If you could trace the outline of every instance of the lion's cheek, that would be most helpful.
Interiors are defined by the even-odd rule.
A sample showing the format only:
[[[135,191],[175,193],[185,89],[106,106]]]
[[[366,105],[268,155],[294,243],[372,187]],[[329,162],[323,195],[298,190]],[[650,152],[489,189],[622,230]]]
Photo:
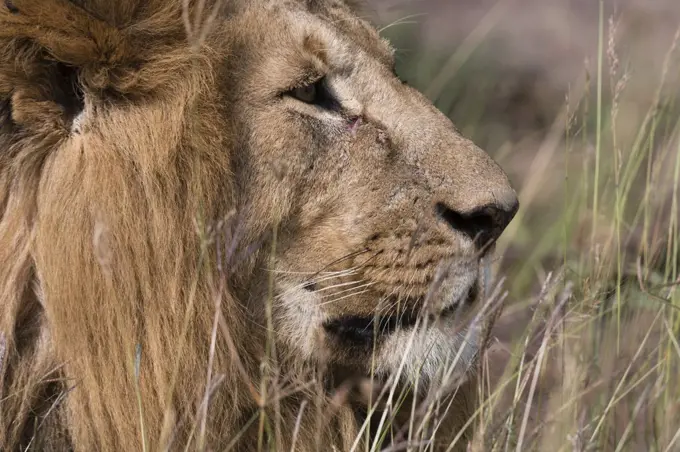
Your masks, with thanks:
[[[302,286],[291,283],[284,283],[278,286],[278,294],[273,301],[276,316],[275,325],[280,340],[290,348],[289,352],[301,354],[304,360],[313,360],[323,345],[323,333],[322,326],[326,318],[319,305],[319,294],[306,290]]]

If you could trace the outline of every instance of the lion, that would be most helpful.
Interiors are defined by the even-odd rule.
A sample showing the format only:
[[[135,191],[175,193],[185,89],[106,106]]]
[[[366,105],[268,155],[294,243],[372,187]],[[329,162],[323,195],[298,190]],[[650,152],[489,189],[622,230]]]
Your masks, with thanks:
[[[347,0],[3,0],[0,17],[0,450],[102,451],[165,450],[354,450],[428,441],[464,449],[477,405],[475,375],[488,324],[476,314],[486,298],[484,284],[493,245],[518,210],[518,199],[505,173],[488,155],[463,136],[422,94],[396,77],[394,51],[367,20],[364,6]],[[437,410],[419,408],[427,398]]]

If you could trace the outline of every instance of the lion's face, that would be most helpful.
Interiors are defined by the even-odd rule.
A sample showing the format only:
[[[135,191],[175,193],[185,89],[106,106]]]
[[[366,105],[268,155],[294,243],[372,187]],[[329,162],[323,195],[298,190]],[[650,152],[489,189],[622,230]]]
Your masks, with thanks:
[[[438,366],[458,354],[461,365],[469,364],[477,352],[478,332],[466,330],[457,318],[481,297],[482,262],[492,244],[514,216],[519,202],[504,173],[487,154],[458,134],[452,123],[418,92],[395,77],[393,52],[377,33],[338,1],[256,5],[244,8],[229,25],[236,33],[225,72],[239,71],[240,77],[227,77],[230,123],[237,138],[234,173],[238,181],[237,203],[249,228],[264,231],[276,228],[278,232],[275,248],[273,260],[264,259],[266,272],[256,272],[244,292],[262,319],[271,276],[273,283],[273,322],[278,340],[299,357],[312,361],[329,358],[332,363],[364,374],[375,356],[376,371],[385,374],[398,370],[407,349],[412,357],[405,360],[406,374],[418,372],[417,359],[424,359],[423,374],[433,376]],[[415,342],[408,342],[421,314],[427,314],[425,330]]]

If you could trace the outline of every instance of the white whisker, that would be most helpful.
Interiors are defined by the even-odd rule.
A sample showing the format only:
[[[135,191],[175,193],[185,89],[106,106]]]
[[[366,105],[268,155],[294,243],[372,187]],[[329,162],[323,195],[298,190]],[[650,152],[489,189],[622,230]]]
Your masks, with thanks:
[[[361,284],[366,281],[364,280],[355,280],[357,281],[353,281],[342,283],[336,284],[329,286],[323,287],[314,291],[315,293],[319,293],[337,288],[342,287],[350,286],[360,284]]]
[[[366,281],[361,281],[359,282],[364,283],[366,284],[364,284],[339,291],[332,294],[331,295],[331,296],[335,296],[340,295],[345,293],[362,289],[369,287],[376,284],[376,282],[372,282],[365,283],[365,282]]]
[[[322,306],[333,303],[338,302],[344,299],[354,296],[361,295],[361,294],[369,292],[369,290],[364,290],[356,293],[352,293],[336,299],[326,301],[319,304],[319,306]]]

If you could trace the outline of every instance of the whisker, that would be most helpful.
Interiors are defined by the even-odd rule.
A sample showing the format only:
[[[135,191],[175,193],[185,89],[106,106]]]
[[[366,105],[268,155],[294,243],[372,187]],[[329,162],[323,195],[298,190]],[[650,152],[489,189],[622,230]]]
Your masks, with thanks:
[[[290,288],[283,293],[288,294],[297,291],[311,285],[315,285],[320,283],[334,279],[339,278],[355,275],[357,273],[355,269],[350,271],[344,271],[334,275],[324,277],[324,278],[315,279],[307,280]],[[341,284],[348,284],[346,283],[338,283]]]
[[[362,249],[364,250],[355,251],[336,259],[323,267],[318,271],[321,272],[329,267],[330,267],[350,258],[352,258],[370,252],[370,250],[368,249]]]
[[[330,290],[341,287],[351,286],[354,285],[361,284],[366,281],[364,280],[355,280],[357,281],[353,281],[342,283],[336,284],[329,286],[324,287],[320,289],[314,291],[314,293],[318,293]],[[336,293],[340,293],[342,292],[338,292]]]
[[[330,267],[346,260],[352,258],[371,252],[371,250],[367,249],[362,250],[353,252],[335,260],[321,268],[317,273],[320,273]],[[363,264],[364,265],[381,252],[377,252],[374,256],[358,266],[356,266],[360,268]]]
[[[393,296],[396,294],[396,289],[392,289],[391,291],[383,296],[378,304],[378,308],[377,310],[378,314],[382,314],[386,313],[391,310],[396,301],[392,301]]]
[[[338,272],[335,274],[327,275],[322,278],[306,280],[287,289],[277,296],[279,298],[285,295],[288,295],[306,287],[310,285],[342,277],[349,276],[356,274],[356,270],[352,269],[345,271]]]
[[[349,291],[361,289],[369,287],[377,283],[375,282],[368,282],[368,283],[358,286],[342,290],[332,294],[334,296],[349,292]],[[366,281],[361,281],[359,282],[363,283]]]
[[[291,275],[309,275],[314,274],[317,272],[311,271],[297,271],[283,270],[267,268],[260,268],[270,273],[278,274]]]
[[[364,290],[356,293],[352,293],[338,298],[326,301],[319,304],[319,306],[322,306],[340,301],[347,298],[369,292],[369,290]]]
[[[334,272],[327,272],[323,274],[324,276],[320,278],[313,278],[306,281],[305,284],[312,283],[317,283],[326,281],[331,279],[340,277],[353,275],[357,273],[358,268],[352,266],[352,268],[340,271]]]

